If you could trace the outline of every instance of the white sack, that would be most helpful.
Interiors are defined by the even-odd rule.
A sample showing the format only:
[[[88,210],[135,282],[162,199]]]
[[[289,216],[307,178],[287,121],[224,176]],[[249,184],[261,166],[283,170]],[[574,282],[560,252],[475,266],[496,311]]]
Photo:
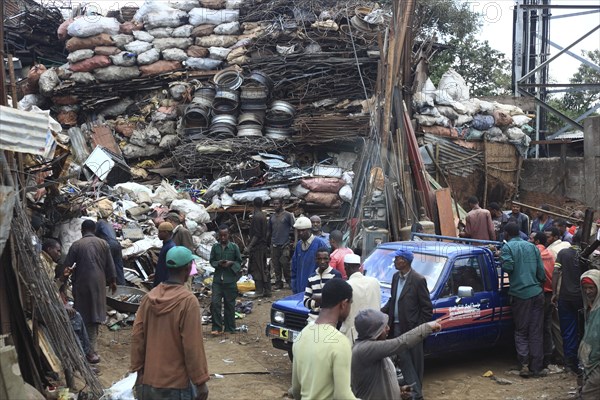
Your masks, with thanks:
[[[71,53],[67,56],[67,61],[71,62],[69,63],[74,63],[90,58],[94,55],[94,51],[90,49],[81,49],[75,51]]]
[[[172,27],[174,28],[182,25],[187,22],[187,16],[186,12],[179,10],[174,10],[166,14],[162,12],[156,13],[150,13],[144,16],[144,26],[148,29],[152,29],[162,27]]]
[[[170,37],[174,29],[170,27],[160,27],[162,28],[151,29],[153,30],[148,30],[148,33],[152,35],[155,39],[162,38],[166,38]]]
[[[155,39],[153,43],[155,48],[160,51],[171,48],[175,48],[186,49],[192,45],[192,39],[188,38],[162,38],[160,39]]]
[[[159,60],[160,56],[160,52],[156,48],[152,48],[152,49],[142,53],[137,56],[137,61],[139,65],[146,65],[151,64]]]
[[[240,29],[240,25],[238,21],[232,21],[234,22],[229,22],[221,24],[215,27],[213,33],[217,35],[236,35],[239,33]]]
[[[140,30],[134,30],[132,33],[135,39],[136,40],[143,41],[151,43],[154,39],[155,38],[151,34],[146,31]]]
[[[228,57],[227,56],[231,51],[231,49],[222,47],[211,47],[209,48],[210,58],[213,59],[220,60],[224,60]]]
[[[149,42],[139,40],[135,40],[135,41],[129,43],[124,46],[126,50],[132,52],[136,54],[140,54],[145,52],[149,50],[153,47],[152,43],[147,43]]]
[[[42,73],[40,77],[38,82],[39,88],[39,92],[43,95],[47,96],[51,94],[54,88],[60,84],[60,80],[55,69],[51,68]]]
[[[354,172],[352,171],[346,171],[342,174],[342,178],[346,184],[347,185],[351,187],[353,186]]]
[[[233,22],[239,20],[239,10],[226,9],[222,10],[215,10],[204,8],[193,8],[189,13],[189,21],[191,25],[197,26],[203,24],[210,24],[217,25],[228,22]]]
[[[184,50],[176,48],[172,48],[170,49],[166,49],[162,51],[162,56],[164,60],[175,61],[184,61],[188,59],[187,53]]]
[[[133,35],[122,34],[119,34],[111,36],[111,38],[115,44],[116,47],[123,50],[125,49],[125,45],[134,41],[135,39]]]
[[[109,56],[113,64],[117,66],[134,66],[136,63],[136,56],[129,52],[121,52],[117,54]]]
[[[302,198],[306,196],[310,191],[302,186],[303,185],[297,184],[299,185],[292,186],[290,190],[293,195],[299,198]]]
[[[112,82],[116,81],[129,80],[137,77],[141,74],[137,66],[124,67],[116,66],[110,66],[103,68],[99,68],[94,71],[94,75],[97,81],[102,82]]]
[[[468,100],[470,97],[469,93],[469,89],[465,81],[462,76],[452,69],[450,69],[443,74],[438,85],[438,93],[442,92],[444,95],[449,97],[453,100],[457,101]]]
[[[280,188],[275,188],[270,190],[269,193],[269,197],[272,199],[288,199],[291,197],[291,193],[288,187],[282,187]]]
[[[214,70],[219,68],[223,61],[218,60],[214,60],[209,58],[194,58],[190,57],[183,63],[187,68],[201,70]]]
[[[525,115],[516,115],[512,117],[514,125],[520,127],[527,124],[531,121],[531,120],[532,119]]]
[[[269,191],[265,189],[266,190],[249,191],[237,193],[233,193],[233,199],[238,202],[246,203],[251,202],[256,198],[260,198],[264,201],[269,201],[270,199],[269,195]]]
[[[185,38],[190,37],[192,33],[194,26],[192,25],[187,24],[174,29],[173,30],[171,34],[172,37]]]
[[[203,206],[194,202],[190,200],[184,199],[176,199],[170,204],[170,208],[178,210],[183,212],[186,214],[186,218],[194,221],[199,224],[206,223],[210,221],[210,217]]]
[[[225,192],[224,192],[220,195],[220,199],[222,207],[227,207],[231,206],[236,205],[236,201],[234,200],[232,196]]]
[[[104,33],[111,35],[115,35],[119,33],[120,27],[120,23],[114,18],[95,16],[85,16],[87,17],[75,19],[68,27],[67,32],[72,37],[84,38]]]
[[[163,244],[161,240],[156,237],[152,237],[146,236],[144,239],[136,241],[129,247],[122,250],[123,257],[132,256],[136,256],[140,255],[153,248],[161,248]]]
[[[351,202],[352,198],[352,187],[349,185],[345,185],[339,190],[338,194],[341,199],[346,202]]]
[[[194,8],[199,6],[199,1],[197,0],[170,0],[169,5],[173,8],[184,11],[188,12]]]
[[[89,72],[76,72],[71,75],[70,79],[75,82],[78,83],[83,84],[87,84],[94,83],[95,79],[93,75]]]

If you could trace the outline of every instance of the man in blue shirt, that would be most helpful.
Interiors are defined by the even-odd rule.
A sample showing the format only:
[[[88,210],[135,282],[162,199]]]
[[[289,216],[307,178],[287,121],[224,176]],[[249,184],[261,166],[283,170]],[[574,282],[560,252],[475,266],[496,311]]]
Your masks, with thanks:
[[[508,293],[511,297],[512,309],[515,326],[515,344],[519,361],[521,365],[520,376],[529,377],[532,373],[534,377],[544,376],[548,373],[543,370],[543,311],[544,305],[543,284],[546,279],[544,268],[540,253],[534,244],[523,240],[519,236],[519,226],[515,223],[510,221],[505,227],[505,235],[509,241],[503,245],[501,250],[502,268],[509,276],[510,285]]]
[[[173,225],[168,222],[164,222],[159,225],[158,230],[158,238],[163,241],[163,245],[159,254],[158,260],[155,269],[153,283],[153,287],[157,286],[168,279],[168,272],[166,264],[166,254],[171,248],[175,247],[175,243],[172,239]]]

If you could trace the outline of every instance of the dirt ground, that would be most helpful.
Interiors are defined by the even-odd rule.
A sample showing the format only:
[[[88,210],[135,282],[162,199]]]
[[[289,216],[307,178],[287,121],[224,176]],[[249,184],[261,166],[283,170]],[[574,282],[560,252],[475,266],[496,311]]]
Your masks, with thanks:
[[[243,399],[262,400],[284,398],[291,383],[291,364],[286,353],[273,348],[270,341],[265,335],[265,325],[269,320],[272,301],[290,294],[289,290],[277,291],[272,299],[255,301],[253,312],[241,320],[235,320],[238,326],[246,324],[249,332],[215,338],[210,336],[210,325],[204,325],[204,342],[211,378],[209,382],[210,399]],[[503,348],[451,357],[426,360],[424,384],[424,398],[441,400],[468,399],[528,400],[533,399],[558,400],[575,398],[576,382],[574,375],[563,373],[551,374],[547,377],[536,379],[522,379],[512,370],[516,365],[514,350]],[[114,332],[102,327],[99,343],[99,353],[103,359],[99,365],[101,382],[107,388],[126,374],[129,366],[129,348],[131,327]],[[504,385],[482,375],[490,369],[495,376],[511,382]]]

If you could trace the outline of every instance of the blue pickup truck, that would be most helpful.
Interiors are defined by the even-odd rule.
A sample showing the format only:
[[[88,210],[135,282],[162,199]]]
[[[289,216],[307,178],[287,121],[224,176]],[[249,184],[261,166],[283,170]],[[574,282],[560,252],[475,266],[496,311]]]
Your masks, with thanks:
[[[389,298],[392,277],[396,271],[393,262],[394,258],[393,253],[399,249],[407,249],[414,253],[413,268],[426,278],[433,307],[433,319],[442,323],[442,331],[427,338],[424,345],[425,356],[439,356],[447,353],[468,351],[510,343],[513,339],[513,323],[508,293],[508,277],[501,271],[500,264],[489,247],[458,243],[433,241],[386,242],[378,246],[363,263],[364,273],[379,280],[381,286],[383,306]],[[266,328],[266,335],[271,338],[274,348],[287,350],[291,358],[291,347],[294,340],[306,324],[308,310],[303,305],[303,292],[273,302],[271,313],[271,321]]]

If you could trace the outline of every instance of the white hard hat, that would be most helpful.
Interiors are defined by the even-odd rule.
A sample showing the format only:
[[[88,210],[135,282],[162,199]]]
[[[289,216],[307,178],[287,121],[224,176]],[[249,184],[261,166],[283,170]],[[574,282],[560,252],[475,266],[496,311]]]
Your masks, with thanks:
[[[312,224],[310,220],[306,217],[299,217],[295,222],[294,226],[292,226],[296,229],[310,229],[312,226]]]
[[[361,258],[359,255],[355,254],[348,254],[344,256],[344,263],[349,264],[361,264]]]

